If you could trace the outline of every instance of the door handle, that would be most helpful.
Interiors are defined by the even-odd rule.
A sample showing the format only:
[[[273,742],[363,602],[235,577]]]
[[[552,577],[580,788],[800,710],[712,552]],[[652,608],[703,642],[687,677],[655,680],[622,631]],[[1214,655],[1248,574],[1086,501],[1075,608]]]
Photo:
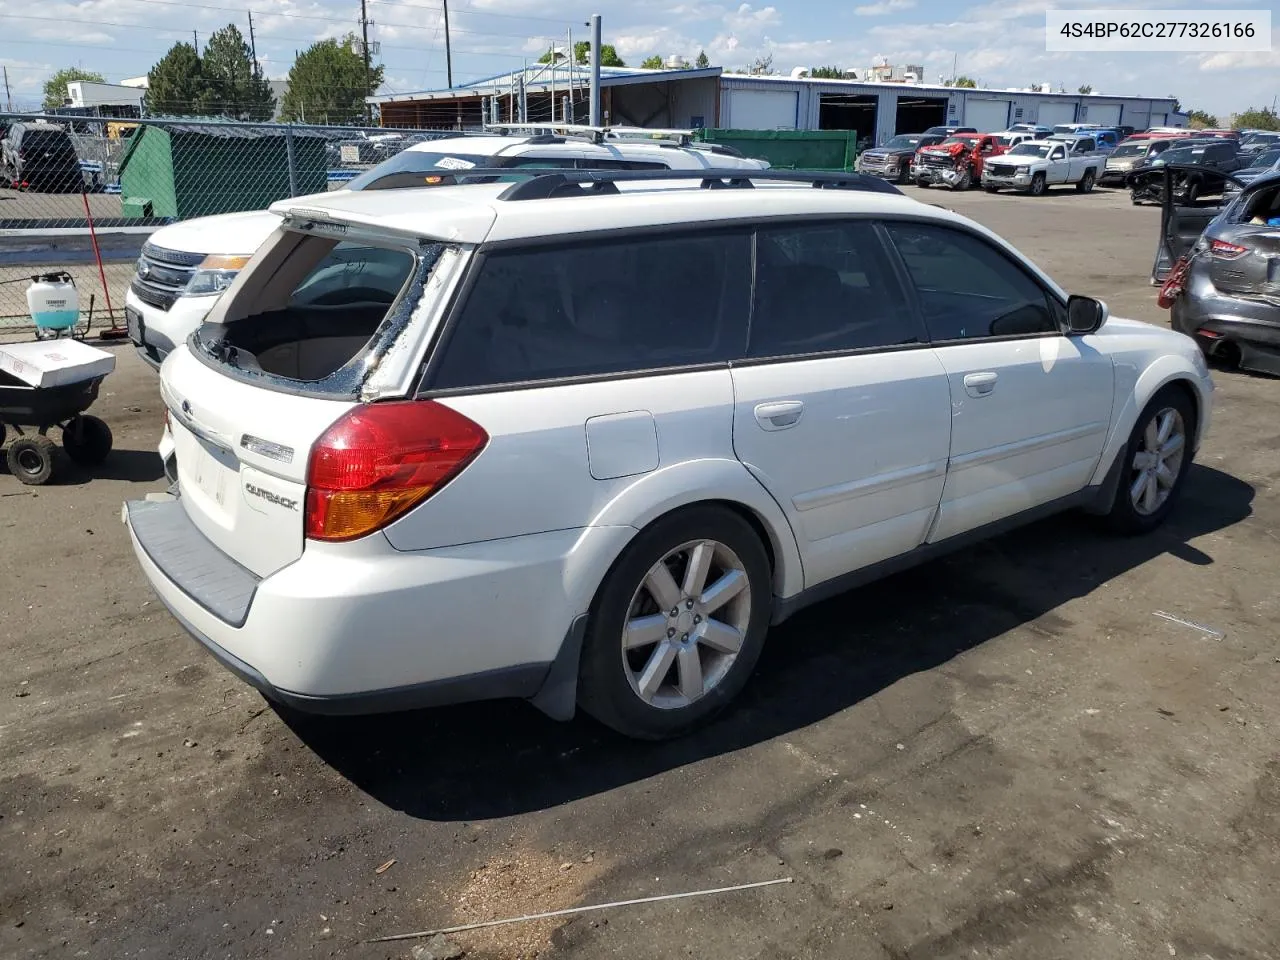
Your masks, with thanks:
[[[964,378],[964,384],[967,392],[971,397],[980,398],[990,395],[995,387],[999,376],[994,372],[968,373]]]
[[[803,413],[804,405],[802,401],[779,401],[759,404],[754,409],[755,419],[762,428],[768,431],[780,430],[793,426],[799,422]]]

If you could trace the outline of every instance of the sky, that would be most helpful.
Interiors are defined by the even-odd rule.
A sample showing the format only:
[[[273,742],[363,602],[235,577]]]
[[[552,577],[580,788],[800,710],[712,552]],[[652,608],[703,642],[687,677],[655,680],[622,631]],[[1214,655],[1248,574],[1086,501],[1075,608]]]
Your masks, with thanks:
[[[699,0],[590,0],[579,10],[579,0],[448,0],[455,85],[518,68],[573,31],[574,40],[586,39],[588,15],[602,15],[604,37],[631,66],[650,55],[695,57],[703,49],[714,64],[737,69],[771,55],[774,69],[786,75],[796,66],[867,67],[879,56],[894,64],[923,64],[929,82],[956,72],[998,89],[1048,82],[1071,91],[1086,83],[1102,94],[1179,97],[1184,109],[1200,108],[1222,116],[1254,106],[1271,106],[1280,89],[1280,30],[1274,30],[1270,53],[1046,53],[1044,3],[1010,0],[969,4],[939,0],[776,0],[772,3]],[[36,107],[44,81],[55,69],[73,65],[102,73],[110,82],[141,75],[174,43],[196,34],[201,47],[211,31],[234,21],[246,35],[252,11],[259,58],[268,77],[285,78],[295,53],[316,41],[358,30],[359,0],[44,0],[43,4],[0,0],[0,63],[5,64],[15,108]],[[386,93],[440,88],[446,86],[441,0],[368,0],[372,39],[380,42]],[[1198,10],[1271,8],[1273,26],[1280,25],[1277,5],[1235,0],[1074,0],[1060,7]]]

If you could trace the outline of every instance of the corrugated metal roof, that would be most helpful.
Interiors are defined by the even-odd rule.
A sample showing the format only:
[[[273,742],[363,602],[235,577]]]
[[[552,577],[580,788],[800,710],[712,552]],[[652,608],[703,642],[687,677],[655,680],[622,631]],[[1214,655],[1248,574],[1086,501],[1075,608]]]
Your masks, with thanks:
[[[993,96],[1001,98],[1024,97],[1061,98],[1089,102],[1099,102],[1137,100],[1170,103],[1176,102],[1176,98],[1167,96],[1088,94],[1065,92],[1044,92],[1029,90],[1012,90],[1005,88],[974,88],[947,86],[939,84],[823,78],[794,78],[782,76],[758,76],[725,72],[721,78],[723,86],[740,89],[756,86],[821,86],[861,93],[870,90],[890,90],[900,92],[917,92],[931,94],[952,94]]]
[[[479,96],[506,95],[510,93],[512,83],[524,75],[526,93],[545,93],[553,90],[565,91],[569,78],[569,70],[562,68],[558,69],[553,79],[545,63],[519,70],[452,88],[368,97],[367,102],[375,104],[410,102],[420,100],[440,100]],[[601,86],[606,87],[719,77],[723,71],[719,66],[700,69],[648,70],[625,68],[601,68]],[[573,81],[584,89],[589,81],[589,67],[577,64],[573,71]]]

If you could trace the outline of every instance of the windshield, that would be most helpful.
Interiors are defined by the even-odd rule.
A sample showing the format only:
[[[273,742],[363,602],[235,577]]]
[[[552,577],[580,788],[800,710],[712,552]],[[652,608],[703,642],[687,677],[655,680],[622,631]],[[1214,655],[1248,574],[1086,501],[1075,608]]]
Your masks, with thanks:
[[[1280,134],[1252,134],[1240,141],[1242,146],[1249,145],[1272,145],[1280,141]]]
[[[1204,155],[1204,147],[1196,148],[1179,148],[1166,150],[1160,157],[1161,162],[1167,164],[1193,164]]]
[[[1148,151],[1151,145],[1148,143],[1137,143],[1133,144],[1124,144],[1117,147],[1112,153],[1112,157],[1138,156],[1142,155]]]
[[[1013,147],[1006,155],[1012,157],[1020,157],[1022,156],[1040,158],[1045,158],[1053,147],[1048,144],[1029,142],[1024,142]]]
[[[973,136],[952,136],[943,141],[942,145],[949,145],[960,144],[970,146],[976,143],[978,138]]]
[[[914,149],[921,141],[923,137],[919,135],[914,136],[902,135],[898,135],[889,140],[885,146],[886,149]]]
[[[1014,137],[1010,135],[1003,135],[995,137],[995,139],[998,144],[1004,146],[1008,146],[1014,141]]]
[[[359,191],[372,188],[385,189],[419,186],[425,185],[425,175],[479,168],[491,168],[503,165],[500,159],[482,155],[409,150],[399,153],[351,180],[347,189]]]
[[[1271,149],[1257,156],[1249,166],[1268,168],[1280,163],[1280,149]]]

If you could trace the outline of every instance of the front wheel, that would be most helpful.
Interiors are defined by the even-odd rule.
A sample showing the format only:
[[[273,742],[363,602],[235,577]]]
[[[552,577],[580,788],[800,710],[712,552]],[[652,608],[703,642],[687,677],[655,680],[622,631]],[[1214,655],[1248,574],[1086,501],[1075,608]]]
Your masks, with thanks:
[[[9,446],[6,457],[10,472],[22,483],[28,485],[41,485],[47,482],[52,476],[55,447],[53,443],[48,437],[41,435],[31,435],[17,438]]]
[[[751,526],[737,514],[719,507],[699,506],[675,512],[651,524],[633,540],[606,578],[592,607],[580,668],[579,698],[583,708],[598,720],[626,736],[659,740],[688,732],[726,707],[742,689],[757,661],[768,628],[772,595],[770,564],[764,546]]]
[[[916,183],[917,187],[924,189],[930,187],[930,182],[922,178],[917,178]]]
[[[966,168],[962,173],[961,177],[952,187],[952,191],[961,191],[968,190],[972,184],[972,171]]]
[[[1047,191],[1047,183],[1045,173],[1036,173],[1031,180],[1029,192],[1033,196],[1040,197]]]
[[[902,185],[908,185],[910,182],[910,174],[908,169],[901,169],[896,180],[897,184]]]
[[[1093,190],[1095,182],[1095,174],[1091,171],[1086,171],[1081,180],[1076,183],[1076,190],[1081,193],[1088,193]]]
[[[1185,391],[1171,386],[1159,391],[1146,407],[1133,428],[1124,452],[1124,466],[1108,519],[1113,528],[1122,533],[1133,534],[1149,532],[1165,520],[1180,493],[1192,459],[1190,446],[1195,432],[1195,410]]]

